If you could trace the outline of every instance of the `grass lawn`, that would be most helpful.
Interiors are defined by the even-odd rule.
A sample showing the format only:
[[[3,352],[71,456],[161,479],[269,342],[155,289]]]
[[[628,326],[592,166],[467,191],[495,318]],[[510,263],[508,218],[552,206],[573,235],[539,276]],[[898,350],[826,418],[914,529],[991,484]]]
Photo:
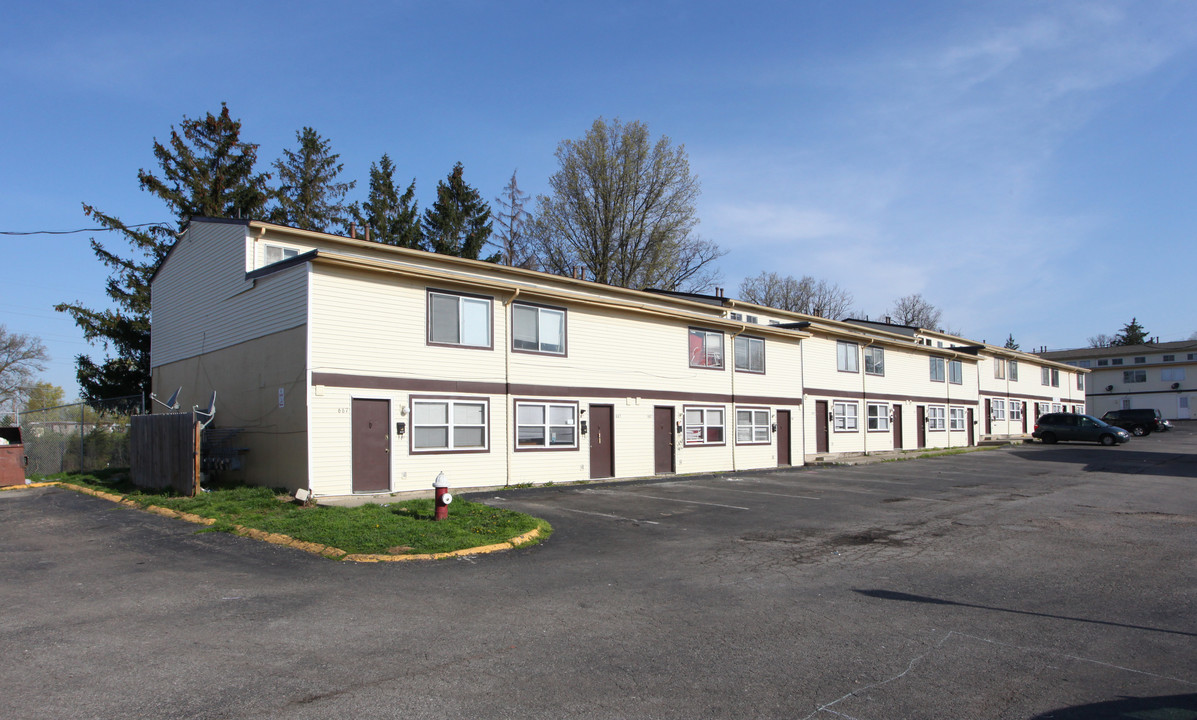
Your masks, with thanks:
[[[540,535],[533,543],[545,539],[553,530],[546,521],[524,514],[455,499],[449,506],[448,520],[435,522],[433,499],[394,500],[385,505],[368,504],[357,507],[302,506],[294,502],[282,491],[267,488],[244,486],[216,489],[193,498],[137,490],[110,472],[92,475],[62,474],[42,478],[79,485],[122,495],[142,507],[153,505],[215,519],[216,523],[202,531],[232,531],[235,525],[287,535],[298,540],[336,547],[349,553],[415,554],[447,552],[503,542],[534,529],[539,529]]]

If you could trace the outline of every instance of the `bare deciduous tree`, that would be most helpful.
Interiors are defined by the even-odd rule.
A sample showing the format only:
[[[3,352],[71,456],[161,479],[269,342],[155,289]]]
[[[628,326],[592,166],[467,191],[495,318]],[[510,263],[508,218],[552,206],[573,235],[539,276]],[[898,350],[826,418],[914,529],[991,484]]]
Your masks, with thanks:
[[[1089,347],[1094,348],[1104,348],[1114,346],[1116,337],[1102,333],[1088,338]]]
[[[849,315],[853,299],[851,293],[826,280],[818,280],[808,275],[799,279],[770,272],[763,272],[758,275],[742,281],[739,288],[739,297],[744,300],[769,307],[837,320]]]
[[[15,402],[25,394],[35,372],[44,370],[48,357],[44,346],[39,338],[29,335],[8,332],[4,326],[0,324],[0,403]]]
[[[519,188],[515,171],[509,182],[504,188],[501,195],[494,200],[499,211],[494,214],[497,230],[494,236],[488,243],[499,248],[501,257],[500,261],[506,265],[536,270],[537,263],[527,230],[530,219],[530,215],[525,208],[529,196]]]
[[[898,324],[926,329],[937,330],[942,326],[942,312],[919,294],[917,293],[897,299],[888,313],[894,322]]]
[[[538,197],[534,232],[544,269],[567,275],[580,265],[594,281],[625,287],[702,290],[717,280],[712,263],[724,254],[716,244],[693,234],[698,221],[694,204],[699,192],[699,181],[691,174],[684,146],[673,147],[666,136],[651,144],[647,126],[637,121],[624,125],[617,119],[609,123],[599,117],[582,139],[562,141],[557,148],[558,170],[550,179],[551,195]]]

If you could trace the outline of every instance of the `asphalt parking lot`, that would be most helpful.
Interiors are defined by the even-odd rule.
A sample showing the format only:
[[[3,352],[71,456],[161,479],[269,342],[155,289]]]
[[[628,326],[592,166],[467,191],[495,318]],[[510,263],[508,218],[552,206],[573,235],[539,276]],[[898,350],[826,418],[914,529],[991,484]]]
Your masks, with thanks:
[[[547,517],[557,532],[541,546],[492,555],[420,564],[353,565],[217,533],[56,488],[0,493],[0,626],[6,670],[0,675],[0,706],[5,717],[288,718],[365,717],[512,718],[1197,718],[1197,428],[1186,424],[1171,433],[1138,438],[1124,446],[1034,445],[925,460],[482,493],[471,498]]]

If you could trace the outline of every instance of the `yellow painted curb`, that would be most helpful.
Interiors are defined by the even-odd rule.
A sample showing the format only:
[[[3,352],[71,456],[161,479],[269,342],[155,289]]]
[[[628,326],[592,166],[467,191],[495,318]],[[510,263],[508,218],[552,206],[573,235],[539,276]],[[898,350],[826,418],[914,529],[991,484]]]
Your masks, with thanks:
[[[397,562],[441,559],[491,553],[515,548],[539,536],[538,528],[504,542],[495,544],[440,553],[408,554],[404,555],[382,554],[354,554],[346,555],[343,560],[353,562]]]
[[[515,548],[538,537],[540,533],[539,527],[501,543],[441,553],[410,554],[404,555],[380,554],[350,554],[338,548],[299,540],[280,533],[273,533],[234,524],[234,533],[244,537],[293,548],[332,559],[356,562],[386,562],[441,559],[497,552]],[[162,516],[210,526],[216,523],[215,519],[153,505],[143,508],[133,501],[118,495],[81,486],[57,481],[49,481],[23,485],[1,486],[0,490],[43,487],[61,487],[153,513]]]

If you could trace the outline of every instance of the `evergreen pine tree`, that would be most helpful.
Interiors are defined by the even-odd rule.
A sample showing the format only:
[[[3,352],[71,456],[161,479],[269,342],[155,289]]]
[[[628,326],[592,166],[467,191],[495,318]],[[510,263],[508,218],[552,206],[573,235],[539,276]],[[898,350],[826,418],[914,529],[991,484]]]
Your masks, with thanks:
[[[495,215],[498,225],[496,239],[491,244],[499,248],[501,256],[500,262],[506,265],[534,269],[536,265],[535,256],[526,228],[530,220],[530,214],[524,209],[530,196],[519,188],[515,171],[500,196],[495,199],[500,211]]]
[[[172,128],[168,147],[155,140],[153,150],[161,168],[162,178],[142,169],[138,174],[141,187],[163,200],[168,211],[174,214],[178,225],[161,224],[133,228],[85,203],[83,212],[107,229],[121,233],[134,252],[127,257],[115,253],[93,238],[90,245],[98,258],[111,269],[106,291],[115,305],[113,309],[93,310],[76,303],[60,303],[54,309],[70,314],[88,341],[102,346],[108,356],[98,361],[82,354],[76,357],[77,378],[83,398],[91,404],[103,398],[149,393],[150,387],[150,278],[176,240],[176,230],[182,230],[191,216],[251,218],[263,214],[267,195],[267,174],[254,174],[258,145],[240,141],[241,122],[231,118],[224,103],[219,115],[193,119],[184,117],[178,129]]]
[[[363,204],[355,203],[350,206],[349,213],[354,224],[368,234],[370,240],[389,245],[418,249],[423,245],[415,196],[415,179],[400,197],[394,182],[395,167],[388,155],[384,154],[378,163],[371,163],[368,200]]]
[[[1118,346],[1140,345],[1146,343],[1148,339],[1148,334],[1144,327],[1137,323],[1137,318],[1132,318],[1131,322],[1124,326],[1122,330],[1117,334],[1112,344]]]
[[[477,259],[493,230],[489,205],[482,200],[479,192],[463,182],[463,165],[458,162],[446,180],[438,182],[437,198],[432,207],[426,210],[423,219],[423,233],[427,249],[438,253],[473,259]],[[484,259],[489,262],[497,262],[500,256],[496,254]]]
[[[336,182],[344,164],[338,162],[339,154],[330,152],[330,143],[309,126],[295,133],[300,145],[296,151],[284,150],[284,157],[273,162],[278,174],[278,187],[274,194],[275,204],[271,211],[270,221],[302,229],[327,232],[339,225],[344,226],[348,224],[346,217],[348,210],[341,201],[356,182]]]
[[[1014,339],[1012,333],[1010,333],[1004,346],[1006,349],[1017,350],[1021,347]]]

